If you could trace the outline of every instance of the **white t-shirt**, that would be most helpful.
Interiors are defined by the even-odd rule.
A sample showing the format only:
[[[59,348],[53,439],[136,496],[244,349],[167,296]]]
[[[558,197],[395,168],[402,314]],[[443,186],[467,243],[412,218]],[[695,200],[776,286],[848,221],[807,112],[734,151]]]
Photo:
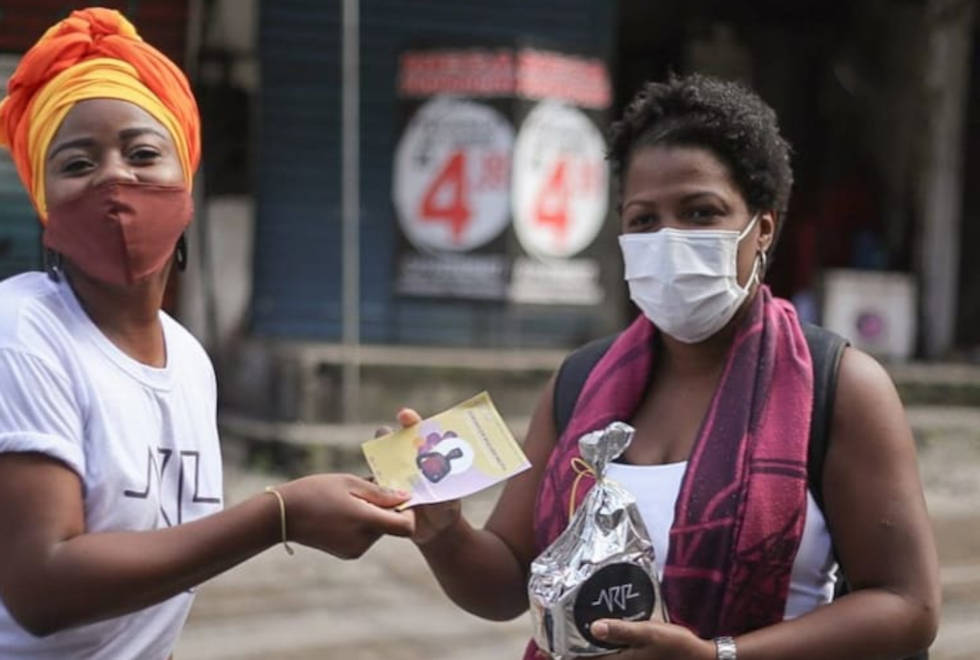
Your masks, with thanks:
[[[132,359],[110,342],[91,321],[66,283],[54,283],[43,273],[27,273],[0,282],[0,452],[42,452],[62,462],[82,478],[86,532],[149,530],[180,524],[215,512],[221,509],[222,471],[216,424],[216,383],[209,358],[197,341],[173,319],[161,311],[167,358],[166,368],[153,368]],[[188,591],[159,604],[130,614],[36,638],[20,628],[0,601],[0,658],[45,659],[81,658],[113,660],[124,658],[166,659],[171,654],[194,597]]]
[[[662,579],[663,564],[669,549],[669,531],[673,523],[676,502],[687,465],[687,461],[658,465],[635,465],[612,463],[608,466],[606,476],[624,487],[636,498],[638,509],[651,538],[659,571]],[[831,541],[825,518],[808,490],[804,530],[791,572],[790,585],[783,619],[795,618],[830,602],[833,596],[836,570]]]

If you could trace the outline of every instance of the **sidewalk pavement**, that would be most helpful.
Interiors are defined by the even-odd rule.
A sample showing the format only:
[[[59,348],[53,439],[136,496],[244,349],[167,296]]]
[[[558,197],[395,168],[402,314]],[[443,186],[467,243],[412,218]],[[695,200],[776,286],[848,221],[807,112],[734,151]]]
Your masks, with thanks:
[[[383,538],[358,561],[345,562],[299,546],[291,558],[278,546],[202,586],[175,653],[176,660],[304,660],[308,659],[355,660],[449,660],[453,659],[486,660],[521,657],[531,626],[526,614],[512,622],[498,623],[481,620],[458,609],[443,595],[416,548],[406,539]],[[231,468],[226,473],[229,505],[261,489],[270,482],[268,477]],[[466,516],[475,523],[482,523],[496,498],[497,490],[482,493],[466,501]]]
[[[292,558],[277,547],[200,587],[199,594],[174,656],[178,660],[315,659],[384,660],[491,660],[520,657],[531,627],[526,614],[506,624],[484,621],[458,610],[441,592],[417,550],[405,539],[383,538],[359,561],[346,562],[300,547]],[[980,408],[914,407],[907,411],[918,441],[921,472],[940,550],[944,603],[940,632],[931,654],[931,660],[975,660],[980,643],[980,510]],[[281,479],[240,468],[241,460],[226,457],[226,503],[232,504]],[[334,458],[353,462],[356,447],[372,426],[333,429]],[[499,494],[495,488],[465,500],[466,516],[475,524],[482,523]],[[516,433],[524,421],[510,422]]]

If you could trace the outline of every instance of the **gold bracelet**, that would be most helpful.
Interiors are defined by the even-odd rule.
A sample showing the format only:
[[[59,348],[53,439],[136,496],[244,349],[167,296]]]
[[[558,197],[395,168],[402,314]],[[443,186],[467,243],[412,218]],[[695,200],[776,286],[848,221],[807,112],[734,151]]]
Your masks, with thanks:
[[[293,555],[294,551],[289,544],[287,538],[285,501],[280,492],[271,486],[267,486],[264,491],[275,496],[278,502],[280,511],[281,525],[282,543],[286,551],[289,555]]]

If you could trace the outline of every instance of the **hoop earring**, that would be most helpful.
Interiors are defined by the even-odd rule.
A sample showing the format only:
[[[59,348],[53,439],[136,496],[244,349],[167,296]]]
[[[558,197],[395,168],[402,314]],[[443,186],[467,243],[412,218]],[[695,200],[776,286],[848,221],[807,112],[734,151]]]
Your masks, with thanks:
[[[187,244],[185,236],[182,234],[177,242],[175,250],[175,260],[178,271],[182,272],[186,270],[187,264]]]
[[[764,280],[767,270],[767,252],[763,249],[758,252],[761,259],[761,263],[759,273],[759,277],[758,279],[760,283]]]
[[[50,280],[54,282],[60,282],[63,263],[61,254],[49,248],[45,248],[43,261],[45,270]]]

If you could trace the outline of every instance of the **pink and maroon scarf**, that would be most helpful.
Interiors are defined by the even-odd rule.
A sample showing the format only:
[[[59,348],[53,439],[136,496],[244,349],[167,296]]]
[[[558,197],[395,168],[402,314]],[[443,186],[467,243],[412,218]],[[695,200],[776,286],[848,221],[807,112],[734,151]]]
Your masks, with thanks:
[[[722,376],[692,449],[676,505],[664,575],[663,593],[672,622],[685,626],[703,638],[739,634],[783,620],[792,566],[804,527],[807,480],[806,461],[812,403],[813,382],[809,350],[795,312],[788,302],[773,297],[767,287],[761,287],[735,334]],[[549,545],[568,524],[568,504],[576,474],[571,461],[578,456],[578,437],[616,420],[629,421],[644,397],[655,357],[657,329],[642,315],[614,340],[585,382],[568,425],[550,456],[536,503],[535,532],[539,552]],[[589,488],[578,488],[576,507],[585,496]],[[536,648],[532,641],[524,658],[535,658]]]

